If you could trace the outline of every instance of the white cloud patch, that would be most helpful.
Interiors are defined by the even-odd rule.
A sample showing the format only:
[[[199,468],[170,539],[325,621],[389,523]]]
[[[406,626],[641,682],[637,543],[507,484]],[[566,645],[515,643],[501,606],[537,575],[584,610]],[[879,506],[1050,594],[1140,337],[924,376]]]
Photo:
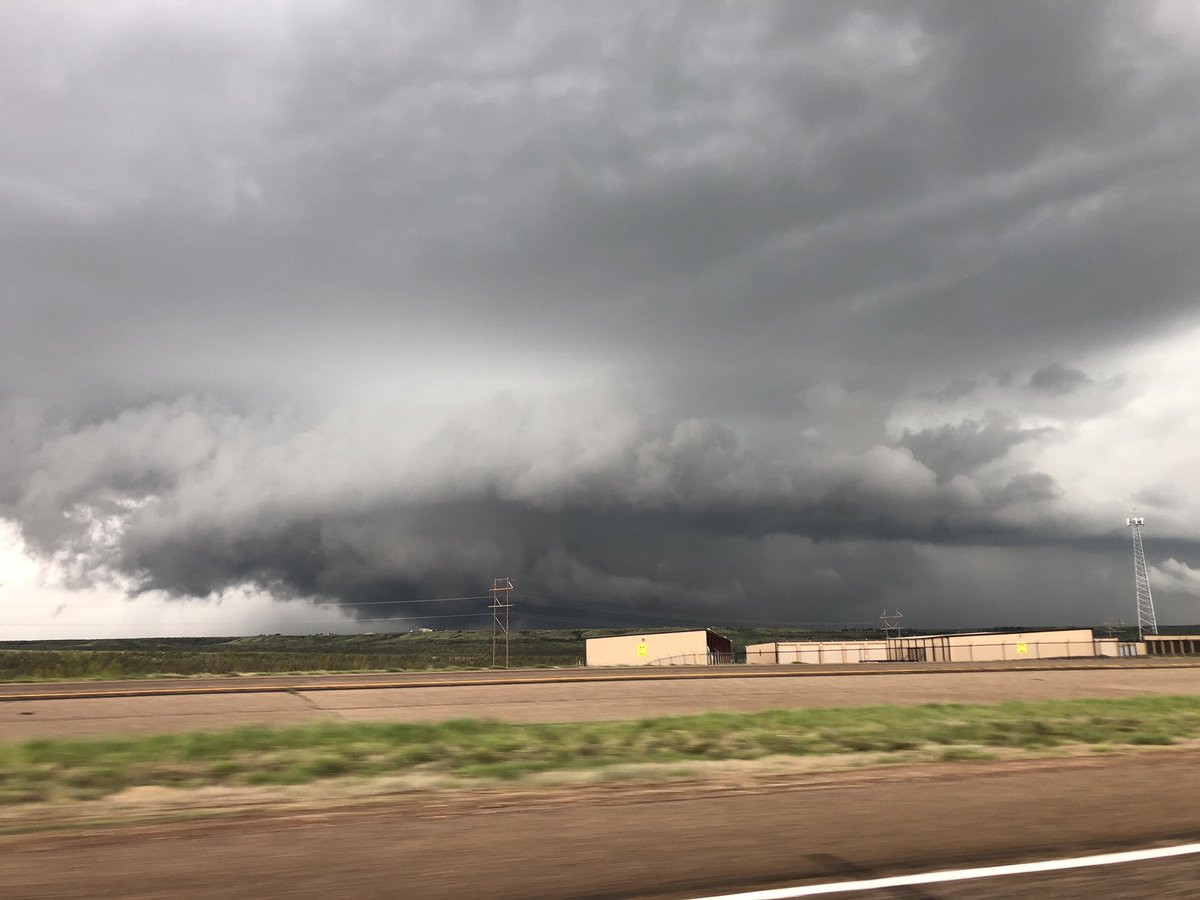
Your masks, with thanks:
[[[1152,590],[1160,592],[1171,592],[1200,597],[1200,569],[1193,568],[1186,563],[1169,557],[1163,562],[1150,567],[1149,572]]]
[[[96,571],[89,573],[97,582],[85,587],[72,581],[69,558],[46,558],[29,552],[14,522],[0,520],[0,626],[4,640],[49,640],[81,637],[106,638],[178,636],[228,636],[265,633],[355,632],[370,629],[372,625],[347,616],[331,604],[318,605],[304,600],[282,601],[268,592],[250,586],[230,587],[216,594],[183,602],[156,591],[134,592],[132,583],[116,574],[100,580]],[[397,628],[395,621],[377,627]]]

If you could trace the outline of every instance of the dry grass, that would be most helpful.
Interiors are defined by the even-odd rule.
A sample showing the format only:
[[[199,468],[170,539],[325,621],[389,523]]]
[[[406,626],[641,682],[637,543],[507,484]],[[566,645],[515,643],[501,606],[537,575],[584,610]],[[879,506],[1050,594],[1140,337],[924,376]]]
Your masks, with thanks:
[[[428,724],[326,723],[278,729],[250,728],[107,740],[38,740],[0,746],[0,802],[9,804],[68,799],[93,799],[138,786],[193,788],[212,785],[291,785],[338,777],[419,774],[452,776],[456,779],[519,779],[539,773],[608,769],[645,763],[668,768],[696,761],[760,759],[771,756],[858,755],[875,763],[893,758],[972,759],[1000,749],[1044,750],[1065,745],[1089,745],[1099,751],[1121,746],[1162,745],[1200,736],[1200,697],[1140,697],[983,705],[936,704],[920,706],[780,711],[754,714],[713,714],[604,723],[523,725],[471,720]]]

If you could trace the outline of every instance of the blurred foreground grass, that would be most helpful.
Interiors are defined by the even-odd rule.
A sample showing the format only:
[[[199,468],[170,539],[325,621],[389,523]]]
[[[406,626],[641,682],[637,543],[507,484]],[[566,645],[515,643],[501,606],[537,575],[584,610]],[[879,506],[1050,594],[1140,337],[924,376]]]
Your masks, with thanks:
[[[335,723],[273,729],[256,727],[122,739],[40,740],[0,745],[0,803],[12,804],[64,799],[95,799],[135,786],[288,785],[341,776],[373,776],[420,772],[464,778],[517,778],[539,772],[602,768],[624,764],[760,758],[775,755],[850,754],[868,752],[929,759],[979,758],[990,748],[1044,749],[1065,745],[1092,745],[1097,749],[1135,745],[1165,745],[1200,736],[1200,697],[1150,697],[977,705],[944,705],[781,711],[751,714],[712,714],[599,723],[522,725],[473,720],[423,724]]]

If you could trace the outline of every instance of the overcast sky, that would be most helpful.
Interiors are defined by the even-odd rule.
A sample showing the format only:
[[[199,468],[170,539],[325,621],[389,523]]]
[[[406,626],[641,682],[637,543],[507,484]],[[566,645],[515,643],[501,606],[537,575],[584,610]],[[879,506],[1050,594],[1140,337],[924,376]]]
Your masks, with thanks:
[[[886,606],[917,627],[1136,621],[1126,515],[1141,514],[1161,622],[1200,622],[1200,15],[1194,2],[974,2],[684,3],[54,2],[0,3],[0,637],[456,627],[482,604],[410,602],[482,594],[497,575],[516,581],[517,625],[874,622]]]

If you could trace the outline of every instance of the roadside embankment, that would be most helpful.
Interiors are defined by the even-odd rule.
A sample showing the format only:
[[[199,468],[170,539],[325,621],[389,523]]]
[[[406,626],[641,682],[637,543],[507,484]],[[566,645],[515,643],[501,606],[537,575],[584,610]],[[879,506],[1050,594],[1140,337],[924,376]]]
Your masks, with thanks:
[[[602,772],[632,765],[659,765],[654,777],[669,777],[681,767],[715,761],[852,755],[869,764],[987,758],[994,753],[1099,752],[1174,744],[1200,738],[1200,697],[1157,696],[1114,699],[793,710],[561,724],[518,724],[471,720],[413,724],[381,723],[322,723],[283,728],[245,727],[231,730],[88,740],[36,740],[0,745],[0,804],[25,804],[98,799],[142,785],[190,789],[227,785],[292,785],[333,778],[376,778],[408,773],[435,785],[438,779],[489,781],[523,779],[544,773]]]

